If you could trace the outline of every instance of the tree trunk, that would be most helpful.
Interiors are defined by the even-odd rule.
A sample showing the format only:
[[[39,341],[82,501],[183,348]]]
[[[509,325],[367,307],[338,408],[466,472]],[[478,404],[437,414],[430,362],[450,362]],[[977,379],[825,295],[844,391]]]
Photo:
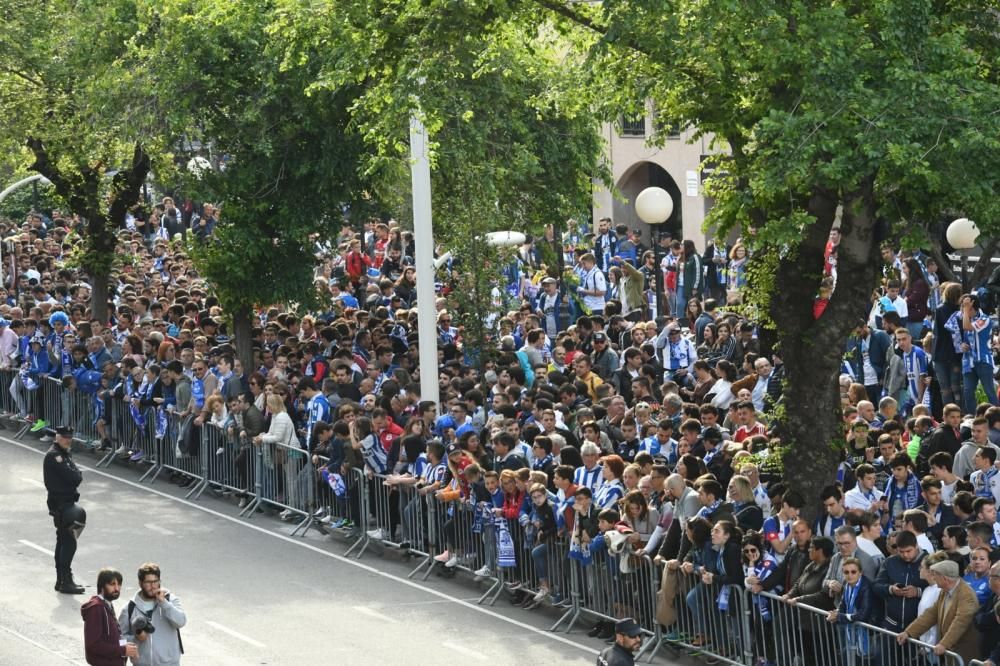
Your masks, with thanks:
[[[252,336],[253,322],[252,313],[249,307],[244,306],[233,310],[233,335],[235,339],[236,355],[240,359],[245,376],[251,373],[255,368],[253,353],[253,343]]]
[[[877,277],[880,226],[877,222],[870,181],[844,198],[840,229],[842,237],[838,252],[838,279],[835,293],[819,320],[813,317],[813,303],[821,280],[825,245],[840,201],[834,192],[817,191],[807,206],[817,221],[808,227],[797,252],[783,255],[778,263],[776,286],[771,301],[771,315],[776,325],[785,375],[782,406],[778,410],[778,428],[784,448],[784,479],[791,488],[802,493],[807,502],[803,515],[808,521],[815,517],[822,488],[835,482],[844,436],[838,381],[846,338],[864,315]]]
[[[109,275],[91,275],[91,317],[100,321],[106,324],[110,321],[110,313],[108,305],[109,295]]]

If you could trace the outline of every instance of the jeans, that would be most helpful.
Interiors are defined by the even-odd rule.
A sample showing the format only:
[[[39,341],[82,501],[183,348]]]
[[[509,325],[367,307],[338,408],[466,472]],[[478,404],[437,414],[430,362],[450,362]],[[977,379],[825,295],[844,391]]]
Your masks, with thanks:
[[[987,399],[991,405],[998,405],[998,399],[994,382],[992,364],[976,362],[971,371],[963,373],[964,386],[963,391],[963,412],[969,414],[974,414],[977,406],[976,393],[977,385],[981,384],[986,394]]]
[[[704,632],[704,619],[702,615],[702,604],[705,591],[703,585],[699,581],[686,595],[686,603],[691,612],[694,628],[699,632]]]
[[[543,542],[536,545],[531,551],[531,555],[538,580],[548,582],[547,565],[547,543]]]
[[[961,361],[957,361],[950,364],[942,361],[940,362],[935,362],[934,368],[941,392],[943,404],[947,404],[958,401],[962,399],[962,390],[963,382]]]

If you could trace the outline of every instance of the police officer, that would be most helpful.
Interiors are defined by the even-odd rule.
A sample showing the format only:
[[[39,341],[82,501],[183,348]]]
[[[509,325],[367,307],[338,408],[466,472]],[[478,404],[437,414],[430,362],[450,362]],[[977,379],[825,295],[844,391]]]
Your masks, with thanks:
[[[71,452],[73,428],[63,426],[55,429],[55,439],[53,445],[46,453],[43,466],[44,482],[48,493],[47,504],[56,528],[55,564],[57,572],[56,591],[67,594],[84,594],[84,587],[75,582],[72,575],[71,566],[77,547],[77,539],[85,524],[86,518],[85,512],[77,503],[80,496],[77,490],[82,480],[82,474],[72,458]]]
[[[596,662],[598,666],[631,666],[635,663],[633,653],[640,647],[642,640],[642,631],[640,626],[631,619],[623,619],[616,622],[615,627],[615,643],[600,653]]]

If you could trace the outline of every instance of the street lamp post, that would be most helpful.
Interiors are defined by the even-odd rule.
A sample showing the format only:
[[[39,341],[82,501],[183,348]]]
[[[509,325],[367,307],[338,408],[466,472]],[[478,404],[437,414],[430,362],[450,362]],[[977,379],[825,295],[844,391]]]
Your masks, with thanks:
[[[26,185],[31,184],[36,188],[39,181],[43,182],[43,184],[51,184],[49,180],[40,174],[36,174],[20,180],[8,186],[0,192],[0,203],[8,196],[15,191]],[[2,246],[0,244],[0,285],[4,284]],[[37,188],[33,198],[33,210],[37,213]]]
[[[635,212],[641,220],[656,229],[653,240],[654,250],[656,305],[656,319],[662,316],[664,310],[663,283],[663,275],[661,265],[658,226],[669,219],[673,211],[673,199],[667,191],[659,187],[648,187],[638,194],[635,201]]]
[[[959,251],[961,259],[961,280],[964,293],[968,288],[967,280],[968,258],[968,251],[976,246],[980,231],[974,222],[966,218],[959,218],[950,223],[946,231],[946,238],[952,248]]]

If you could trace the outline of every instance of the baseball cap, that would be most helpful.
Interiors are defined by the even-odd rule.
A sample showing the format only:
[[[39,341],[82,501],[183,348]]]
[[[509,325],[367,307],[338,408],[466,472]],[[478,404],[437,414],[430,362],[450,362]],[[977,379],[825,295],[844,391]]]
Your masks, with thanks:
[[[607,335],[603,332],[595,332],[593,335],[593,342],[607,342]]]

